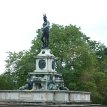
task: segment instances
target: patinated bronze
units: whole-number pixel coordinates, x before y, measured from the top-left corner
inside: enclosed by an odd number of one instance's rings
[[[50,24],[48,20],[47,19],[46,15],[47,14],[43,15],[43,19],[44,21],[42,31],[42,35],[41,40],[43,44],[42,48],[44,48],[42,49],[48,48],[49,44],[49,32]]]

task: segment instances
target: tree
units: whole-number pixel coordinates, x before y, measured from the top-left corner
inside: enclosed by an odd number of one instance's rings
[[[0,74],[0,90],[6,90],[15,89],[15,83],[14,83],[12,78],[11,75],[6,74],[2,74],[1,76]]]
[[[97,103],[97,102],[101,101],[101,103],[107,102],[106,101],[107,95],[103,93],[107,92],[106,84],[107,78],[106,80],[107,75],[106,73],[107,63],[107,56],[103,55],[103,51],[105,47],[104,45],[95,41],[90,40],[90,38],[86,36],[86,35],[82,33],[80,27],[79,27],[72,25],[65,26],[54,24],[53,24],[50,30],[50,42],[49,46],[52,51],[52,52],[57,58],[57,62],[56,60],[57,65],[56,69],[58,72],[63,74],[64,82],[65,80],[65,85],[71,90],[89,91],[92,92],[92,97],[93,101]],[[6,61],[6,73],[3,75],[9,75],[13,76],[12,81],[17,81],[16,84],[16,89],[24,84],[25,84],[27,78],[28,72],[33,72],[35,69],[35,59],[36,55],[40,52],[42,45],[41,47],[41,42],[40,38],[41,34],[41,30],[39,29],[37,30],[37,34],[33,41],[32,42],[31,48],[27,51],[22,51],[18,53],[14,52],[15,53],[10,52],[8,57]],[[98,77],[100,82],[96,82]],[[101,92],[102,90],[102,86],[103,88],[103,92]],[[13,89],[12,87],[9,88]],[[103,78],[100,77],[104,76],[103,77]]]

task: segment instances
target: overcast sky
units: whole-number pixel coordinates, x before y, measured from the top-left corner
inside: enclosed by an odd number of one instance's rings
[[[16,52],[29,49],[31,45],[31,40],[33,40],[36,35],[36,30],[41,27],[43,22],[43,18],[42,17],[43,13],[46,13],[49,20],[51,24],[54,23],[63,25],[67,25],[71,24],[76,25],[81,27],[81,31],[84,33],[93,40],[99,41],[107,46],[107,36],[106,38],[107,30],[107,0],[0,0],[0,74],[4,72],[5,67],[4,66],[5,64],[4,59],[5,61],[7,55],[6,52],[11,51],[15,51]]]

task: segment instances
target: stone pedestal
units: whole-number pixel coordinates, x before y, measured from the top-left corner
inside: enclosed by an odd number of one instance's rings
[[[35,68],[34,72],[29,73],[29,77],[28,82],[29,80],[28,87],[26,87],[27,85],[24,87],[24,86],[20,88],[22,90],[27,89],[27,88],[32,90],[69,90],[65,87],[64,86],[64,82],[61,74],[58,74],[56,70],[55,69],[56,63],[56,59],[54,55],[52,54],[51,53],[50,49],[42,49],[40,53],[36,56],[36,65],[35,63],[36,69]],[[31,85],[30,86],[32,87],[30,89],[29,87],[29,83],[30,84],[33,84]]]
[[[66,91],[62,90],[62,91],[49,90],[45,91],[41,90],[42,91],[38,90],[40,91],[34,91],[22,90],[24,91],[16,90],[8,90],[10,91],[6,90],[6,91],[4,90],[2,91],[0,91],[0,101],[3,102],[21,102],[38,103],[36,104],[40,103],[43,104],[41,103],[50,104],[81,104],[79,103],[83,104],[87,104],[85,103],[89,104],[90,102],[90,94],[89,92],[75,91]]]
[[[29,83],[24,86],[20,87],[20,90],[0,91],[0,101],[3,102],[12,102],[27,103],[27,105],[32,103],[33,104],[37,104],[39,103],[44,105],[52,104],[50,105],[56,104],[61,106],[61,104],[62,104],[66,105],[64,107],[67,105],[70,106],[70,104],[88,104],[91,102],[90,98],[90,94],[89,92],[75,91],[70,91],[65,87],[64,86],[64,82],[61,74],[58,74],[56,70],[55,69],[55,57],[52,53],[51,55],[50,49],[44,49],[37,55],[36,60],[36,70],[35,68],[34,72],[31,72],[27,75],[29,75],[28,82]]]

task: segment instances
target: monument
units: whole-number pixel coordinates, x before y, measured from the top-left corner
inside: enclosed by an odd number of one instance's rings
[[[42,47],[41,51],[36,57],[36,62],[35,67],[36,69],[28,74],[27,84],[26,84],[18,89],[20,90],[12,90],[6,91],[8,90],[2,91],[0,91],[0,101],[2,101],[7,102],[5,101],[12,102],[17,102],[21,103],[22,102],[28,104],[32,104],[30,103],[42,105],[48,105],[46,106],[53,105],[62,105],[66,107],[66,105],[71,105],[73,104],[77,106],[81,104],[89,105],[91,101],[90,98],[90,92],[78,91],[71,91],[66,87],[64,85],[64,81],[62,75],[58,73],[57,72],[55,68],[56,64],[56,57],[52,54],[50,49],[49,48],[49,21],[47,20],[46,13],[43,17],[44,21],[42,31],[43,31],[41,39],[42,43]]]
[[[49,21],[47,21],[47,18],[45,13],[43,16],[44,24],[43,22],[42,35],[41,39],[42,43],[42,47],[41,51],[36,57],[36,70],[34,70],[34,72],[29,73],[29,78],[27,80],[27,84],[26,84],[18,89],[23,90],[27,90],[25,89],[32,90],[68,90],[67,87],[64,87],[64,82],[61,74],[58,74],[56,70],[55,69],[55,65],[56,65],[55,61],[56,59],[54,55],[52,53],[51,55],[51,50],[49,48]]]

